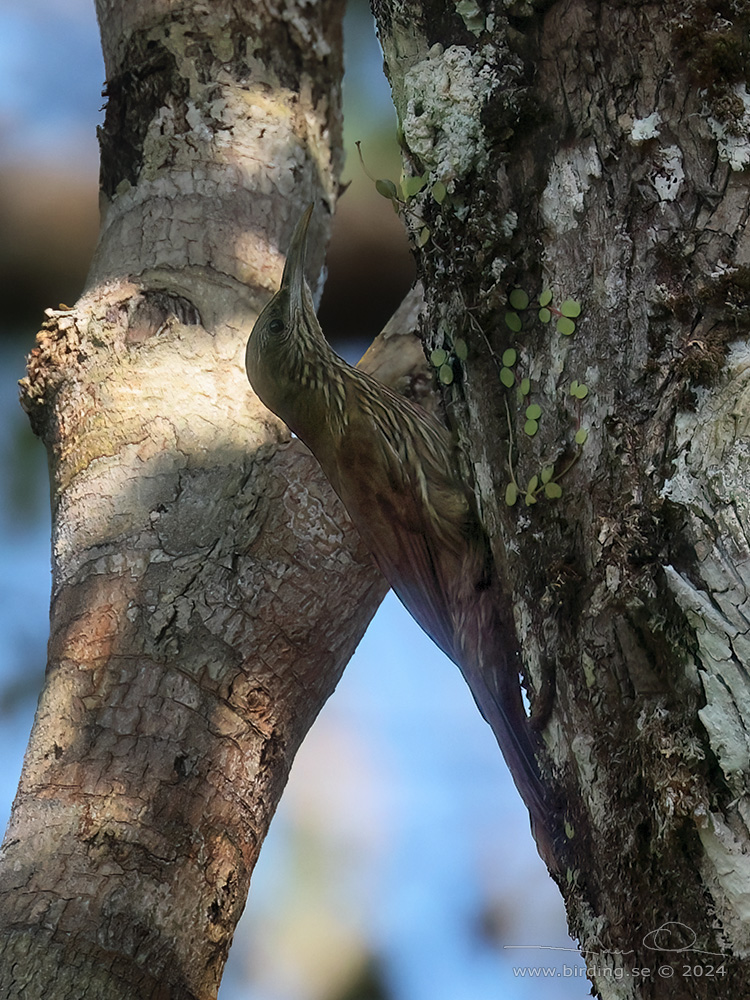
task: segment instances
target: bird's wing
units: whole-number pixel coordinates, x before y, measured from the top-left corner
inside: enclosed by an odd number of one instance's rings
[[[545,821],[544,795],[521,696],[511,622],[503,621],[496,594],[488,589],[486,541],[453,463],[450,437],[443,427],[384,386],[360,385],[359,377],[348,385],[347,418],[345,437],[330,454],[346,465],[325,470],[377,563],[405,607],[437,645],[459,666],[478,706],[495,735],[517,785],[539,825]]]
[[[457,662],[453,624],[448,600],[466,550],[470,511],[468,498],[452,468],[450,436],[442,426],[378,383],[378,393],[355,379],[349,391],[356,397],[348,403],[349,422],[343,446],[336,451],[347,465],[330,478],[382,572],[413,617],[450,658]],[[404,434],[404,421],[409,432]]]

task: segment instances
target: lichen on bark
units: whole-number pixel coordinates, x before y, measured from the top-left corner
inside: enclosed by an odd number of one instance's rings
[[[497,93],[490,94],[473,147],[484,150],[486,168],[471,158],[442,205],[429,199],[429,182],[413,208],[431,232],[419,255],[427,302],[423,333],[429,348],[442,346],[448,332],[468,344],[468,358],[443,394],[462,443],[498,566],[511,593],[530,700],[549,752],[544,771],[561,796],[558,882],[567,902],[571,929],[590,960],[595,987],[602,997],[711,996],[714,984],[639,980],[627,970],[654,965],[656,941],[667,964],[676,956],[660,927],[684,934],[683,946],[724,958],[735,989],[748,988],[740,956],[747,955],[747,878],[741,858],[750,836],[745,816],[746,758],[744,603],[745,529],[740,511],[747,458],[728,416],[742,426],[746,326],[742,292],[748,249],[743,223],[750,205],[750,186],[737,156],[719,155],[710,123],[732,96],[741,147],[744,111],[736,101],[743,77],[719,79],[708,96],[695,88],[695,77],[737,53],[743,14],[719,24],[716,4],[670,2],[668,19],[657,4],[492,4],[481,11],[493,34],[473,32],[460,15],[442,25],[440,43],[483,54],[502,85],[502,113],[492,118]],[[511,459],[523,466],[524,447],[539,467],[564,456],[573,379],[590,387],[583,404],[589,438],[554,502],[508,508],[504,501]],[[405,15],[401,3],[375,6],[397,108],[420,98],[409,74],[435,42],[431,3],[409,8],[412,56],[405,58]],[[515,287],[573,297],[584,306],[573,337],[563,338],[541,325],[516,336],[505,324],[509,292]],[[506,417],[499,374],[504,351],[513,347],[545,413],[530,447],[520,424]],[[711,51],[686,37],[695,23]],[[415,159],[404,129],[406,170]]]

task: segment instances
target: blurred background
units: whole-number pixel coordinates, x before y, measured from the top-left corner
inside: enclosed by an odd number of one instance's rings
[[[590,994],[579,957],[566,932],[562,902],[535,851],[525,814],[492,736],[457,672],[389,595],[295,762],[287,790],[263,849],[220,992],[220,1000],[577,1000]],[[46,307],[75,302],[83,283],[98,227],[96,126],[101,122],[103,70],[91,0],[0,0],[0,632],[0,828],[7,820],[44,671],[49,599],[49,510],[45,456],[19,407],[16,386]],[[329,258],[329,279],[321,309],[323,327],[346,353],[355,354],[382,325],[412,282],[413,266],[399,221],[362,172],[353,143],[359,139],[371,174],[398,179],[400,172],[393,111],[371,15],[365,0],[351,0],[346,22],[345,100],[348,191],[339,206]]]

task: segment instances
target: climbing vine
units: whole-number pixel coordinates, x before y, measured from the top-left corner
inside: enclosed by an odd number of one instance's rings
[[[514,440],[509,391],[515,388],[515,403],[523,412],[522,433],[529,439],[537,434],[544,412],[541,404],[528,400],[534,387],[530,377],[518,369],[522,354],[514,345],[505,349],[500,359],[499,379],[506,392],[504,400],[509,436],[508,459],[509,481],[506,486],[505,503],[513,507],[521,496],[527,506],[532,506],[541,496],[551,501],[560,498],[563,492],[560,481],[578,460],[589,431],[581,425],[581,407],[589,392],[588,386],[576,379],[569,384],[569,393],[577,402],[577,417],[574,438],[576,452],[561,469],[553,462],[542,465],[524,483],[513,460],[514,443],[519,454],[523,452],[523,439]],[[514,334],[521,334],[525,328],[521,314],[534,315],[539,324],[548,325],[554,320],[555,331],[565,337],[573,336],[576,328],[576,319],[581,315],[581,305],[576,299],[567,298],[558,307],[553,304],[553,292],[549,289],[542,289],[533,308],[528,294],[523,288],[515,288],[509,293],[504,325]]]

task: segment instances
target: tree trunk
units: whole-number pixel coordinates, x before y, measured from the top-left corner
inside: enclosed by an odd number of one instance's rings
[[[418,240],[427,307],[422,322],[427,347],[448,352],[445,399],[474,476],[477,496],[513,605],[533,715],[546,745],[545,773],[558,804],[555,874],[596,990],[603,997],[709,997],[750,994],[750,858],[747,786],[750,740],[746,584],[748,577],[747,424],[750,239],[747,234],[750,103],[746,89],[749,17],[710,3],[565,2],[443,6],[376,0],[376,13],[401,130],[406,174],[427,181],[419,193],[405,200],[405,215]]]
[[[102,229],[85,293],[72,311],[51,311],[30,362],[23,403],[48,449],[53,491],[53,588],[48,673],[5,842],[0,878],[0,997],[214,998],[252,869],[297,748],[335,684],[386,589],[313,459],[252,396],[244,372],[244,344],[259,309],[277,285],[291,228],[310,199],[334,211],[340,162],[341,3],[287,4],[273,16],[260,6],[219,3],[182,9],[102,1],[99,10],[107,75],[108,113],[102,136]],[[319,229],[313,264],[322,264],[324,233]]]

